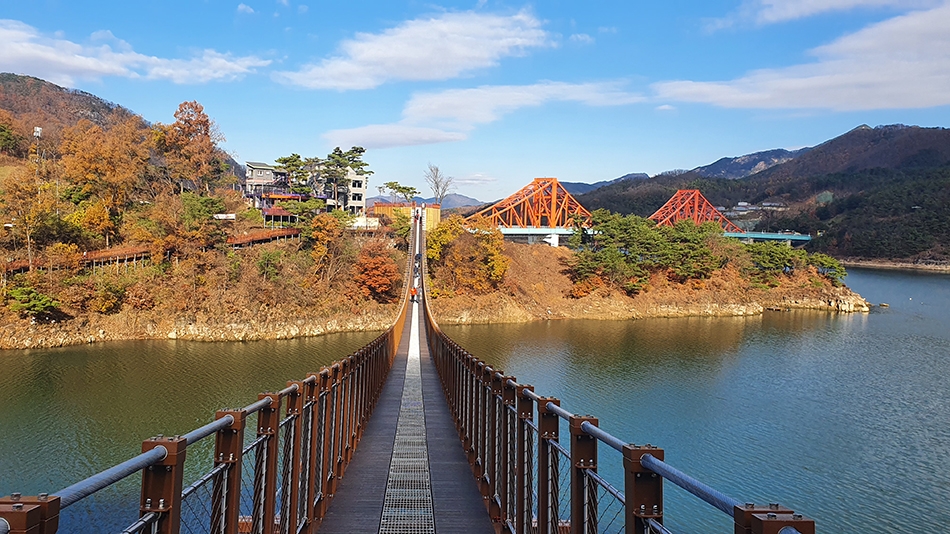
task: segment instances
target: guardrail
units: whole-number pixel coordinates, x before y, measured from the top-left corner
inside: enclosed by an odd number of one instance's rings
[[[58,531],[60,511],[135,473],[142,472],[139,519],[124,529],[122,534],[237,533],[272,534],[315,533],[359,442],[391,368],[399,345],[408,307],[408,282],[394,326],[348,357],[299,380],[289,381],[282,391],[260,393],[256,402],[242,408],[217,411],[214,421],[183,435],[151,437],[143,442],[141,454],[54,493],[27,497],[16,493],[0,498],[0,534],[52,534]],[[214,434],[213,468],[184,487],[184,476],[188,447]],[[256,439],[245,445],[246,430],[254,432]],[[406,265],[405,280],[411,281],[411,259]]]
[[[599,428],[597,417],[575,414],[561,407],[559,399],[538,395],[532,388],[475,357],[443,333],[433,319],[427,296],[424,300],[426,334],[430,352],[441,379],[443,390],[465,451],[492,520],[505,532],[514,534],[609,533],[669,533],[664,524],[663,480],[667,480],[733,518],[736,534],[815,534],[815,521],[774,503],[763,506],[740,502],[664,463],[664,450],[655,446],[630,444]],[[620,453],[605,460],[623,468],[622,491],[598,474],[600,443]],[[562,421],[569,431],[562,437]]]

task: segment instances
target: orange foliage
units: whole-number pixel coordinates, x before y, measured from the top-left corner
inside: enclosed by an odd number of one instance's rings
[[[381,241],[371,241],[363,247],[358,256],[354,269],[354,280],[358,285],[361,292],[364,296],[373,298],[382,303],[391,302],[397,298],[396,292],[400,279],[399,270],[385,243]]]

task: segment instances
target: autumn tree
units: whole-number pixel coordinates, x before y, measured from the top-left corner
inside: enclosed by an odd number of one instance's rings
[[[504,253],[504,245],[502,233],[486,219],[480,217],[472,221],[466,221],[458,216],[452,216],[441,223],[427,238],[427,257],[433,267],[432,272],[437,289],[458,293],[484,293],[497,287],[507,271],[510,260]]]
[[[363,295],[383,303],[390,302],[397,298],[397,289],[400,279],[399,269],[390,251],[385,242],[375,240],[368,243],[361,249],[353,268],[354,280]]]
[[[136,116],[131,116],[105,130],[89,121],[83,120],[63,132],[63,139],[60,148],[63,176],[85,197],[92,195],[100,199],[111,214],[116,215],[127,205],[134,190],[146,173],[150,156],[151,140],[141,118]]]
[[[445,175],[436,164],[429,163],[424,174],[425,181],[429,185],[434,197],[436,203],[441,205],[448,194],[454,191],[455,179],[451,176]]]
[[[33,269],[34,249],[34,233],[46,220],[54,215],[57,201],[53,185],[38,179],[26,168],[21,167],[8,174],[0,185],[2,192],[0,209],[12,222],[14,235],[20,237],[27,247],[27,253],[30,269]]]
[[[211,188],[222,182],[225,172],[224,155],[216,145],[225,140],[215,124],[204,111],[203,106],[196,101],[182,102],[175,114],[176,121],[169,125],[159,124],[156,128],[157,145],[164,153],[167,166],[172,176],[182,184],[188,181],[192,182],[199,191],[210,192]]]

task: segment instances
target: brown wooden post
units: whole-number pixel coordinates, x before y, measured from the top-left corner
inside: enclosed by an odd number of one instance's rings
[[[493,521],[500,521],[502,514],[499,492],[499,476],[502,476],[499,459],[500,447],[498,432],[499,424],[504,414],[500,410],[500,404],[502,400],[502,384],[499,373],[491,367],[486,367],[484,378],[487,396],[486,445],[486,461],[489,503],[489,514]]]
[[[592,491],[592,487],[588,479],[587,472],[597,470],[597,439],[586,432],[580,427],[585,421],[597,427],[598,419],[588,415],[584,416],[572,415],[569,420],[569,424],[571,436],[570,450],[571,468],[571,534],[597,534],[597,512],[596,493]]]
[[[756,505],[752,503],[734,507],[735,534],[774,534],[780,532],[782,528],[789,526],[794,528],[802,534],[815,534],[816,529],[814,520],[795,513],[793,510],[775,503],[771,503],[767,505]]]
[[[60,504],[60,497],[42,493],[37,496],[22,496],[18,493],[13,493],[9,496],[0,498],[0,518],[6,521],[10,528],[9,534],[55,534],[58,528]]]
[[[663,520],[663,478],[657,474],[642,466],[640,459],[644,454],[649,454],[660,460],[664,459],[664,450],[649,445],[639,446],[629,444],[624,446],[623,453],[623,460],[625,475],[625,504],[626,534],[639,534],[645,531],[646,525],[646,519],[651,518],[662,524]]]
[[[330,469],[331,467],[330,495],[335,494],[339,479],[342,477],[342,457],[343,445],[342,422],[342,412],[344,408],[342,404],[342,390],[341,381],[342,370],[339,363],[335,363],[330,367],[331,379],[331,390],[328,396],[329,401],[333,407],[330,413],[332,414],[332,438],[330,442],[332,455]]]
[[[560,400],[550,397],[542,397],[537,402],[539,435],[538,444],[538,485],[537,489],[538,501],[538,532],[556,534],[559,518],[551,512],[554,505],[552,501],[553,485],[551,470],[554,466],[553,460],[557,452],[552,452],[549,441],[557,442],[559,438],[559,416],[547,409],[548,402],[560,406]]]
[[[330,406],[329,401],[330,389],[330,372],[325,366],[318,375],[318,407],[320,411],[320,417],[318,418],[319,430],[322,434],[321,447],[316,460],[319,464],[319,477],[318,486],[320,495],[315,508],[315,518],[321,519],[325,516],[329,502],[330,486],[330,475],[332,467],[332,454],[331,447],[327,440],[331,440],[330,421]]]
[[[288,387],[296,386],[295,390],[287,395],[287,416],[296,416],[291,426],[293,437],[291,448],[291,457],[284,460],[290,462],[290,473],[289,492],[283,498],[288,500],[284,503],[280,521],[282,525],[287,523],[289,532],[296,532],[298,524],[297,519],[297,513],[299,498],[300,473],[298,468],[301,456],[303,406],[305,401],[305,383],[299,381],[288,381]],[[289,517],[284,517],[286,511]]]
[[[214,479],[212,493],[216,497],[212,503],[211,526],[211,531],[226,534],[237,534],[239,517],[242,475],[242,455],[246,414],[243,410],[219,410],[215,416],[215,421],[230,415],[233,419],[231,425],[218,431],[215,438],[214,466],[227,465],[227,468],[220,477]]]
[[[517,447],[516,470],[516,511],[515,534],[528,534],[533,517],[533,511],[528,504],[528,497],[533,490],[528,484],[529,471],[528,466],[528,455],[535,452],[528,449],[528,437],[532,431],[528,424],[533,418],[534,405],[533,401],[526,393],[535,391],[532,385],[518,385],[516,396],[517,401],[518,423],[516,438]]]
[[[267,436],[262,450],[264,454],[258,457],[255,466],[255,480],[259,479],[257,474],[263,472],[263,488],[255,487],[254,501],[255,505],[253,523],[262,525],[262,534],[273,534],[275,529],[277,481],[279,443],[278,436],[278,429],[280,418],[281,396],[276,393],[260,393],[257,399],[270,398],[272,403],[258,412],[258,423],[257,436]]]
[[[140,516],[153,512],[162,513],[164,517],[159,523],[158,534],[178,534],[180,530],[181,498],[184,466],[187,444],[184,438],[178,436],[174,437],[154,437],[144,441],[142,445],[142,453],[147,452],[159,446],[165,447],[168,452],[164,459],[144,469],[140,505]]]
[[[512,457],[510,453],[512,446],[516,446],[516,441],[518,423],[516,415],[512,415],[511,410],[515,408],[516,400],[516,386],[514,385],[515,377],[506,375],[499,378],[502,390],[501,394],[503,409],[501,423],[503,427],[501,435],[501,441],[499,445],[501,452],[498,472],[502,474],[499,482],[500,496],[501,520],[513,525],[515,521],[514,504],[514,493],[516,485],[513,481],[512,471],[516,469],[516,457]],[[514,419],[515,426],[513,431],[511,423]]]

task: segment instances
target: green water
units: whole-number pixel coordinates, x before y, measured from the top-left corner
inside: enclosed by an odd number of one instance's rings
[[[742,502],[779,502],[818,520],[819,532],[947,532],[950,520],[950,364],[950,276],[855,270],[846,282],[873,303],[890,302],[890,308],[874,308],[870,314],[840,315],[814,312],[768,313],[757,317],[664,319],[623,322],[573,321],[516,325],[447,327],[444,331],[473,353],[531,385],[541,394],[558,397],[568,411],[599,416],[602,427],[625,441],[663,446],[668,462]],[[667,524],[675,532],[731,532],[729,517],[667,484]],[[622,488],[617,452],[601,446],[600,470]]]
[[[891,303],[868,314],[840,315],[814,312],[770,313],[755,317],[606,322],[581,320],[445,328],[449,334],[472,352],[536,388],[539,393],[561,398],[565,409],[599,416],[602,427],[625,440],[664,447],[668,462],[741,501],[778,501],[818,520],[819,532],[946,532],[950,518],[950,342],[950,276],[854,270],[846,282],[873,303]],[[143,439],[159,433],[180,434],[209,422],[217,409],[253,403],[260,391],[277,389],[370,341],[377,333],[332,335],[302,340],[244,343],[128,342],[39,351],[0,351],[0,494],[52,492],[136,454]],[[61,532],[116,532],[136,518],[138,476],[66,510]],[[733,532],[725,515],[667,485],[667,522],[675,533]],[[601,450],[601,472],[619,483],[613,451]]]

